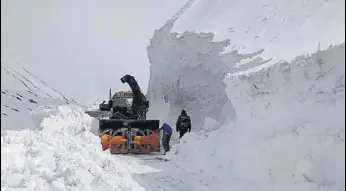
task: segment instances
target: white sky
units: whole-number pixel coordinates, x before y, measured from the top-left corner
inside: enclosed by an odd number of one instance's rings
[[[49,0],[1,0],[1,60],[9,64],[16,61],[46,81],[52,86],[82,101],[100,101],[107,98],[109,88],[117,90],[130,88],[120,82],[120,77],[126,74],[134,75],[145,93],[146,93],[149,76],[149,65],[146,48],[155,29],[159,28],[188,0],[125,0],[107,0],[97,1],[85,0],[81,1],[61,0],[57,1]]]

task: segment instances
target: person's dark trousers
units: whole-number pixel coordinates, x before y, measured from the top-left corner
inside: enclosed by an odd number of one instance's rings
[[[187,129],[182,129],[179,131],[180,135],[179,139],[181,139],[187,131]]]
[[[162,139],[162,145],[164,149],[165,153],[169,151],[169,144],[172,133],[165,133],[164,131]]]

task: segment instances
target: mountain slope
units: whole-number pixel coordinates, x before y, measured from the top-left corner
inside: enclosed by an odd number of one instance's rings
[[[28,71],[28,70],[17,64],[7,65],[1,62],[1,129],[15,129],[32,128],[30,121],[31,121],[31,112],[37,107],[42,105],[53,104],[79,104],[74,100],[67,97],[62,93],[55,89],[48,86],[47,83]]]

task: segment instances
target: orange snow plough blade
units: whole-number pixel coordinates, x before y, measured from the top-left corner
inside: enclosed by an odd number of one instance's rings
[[[160,136],[158,131],[159,127],[159,120],[130,120],[108,119],[100,120],[100,130],[104,130],[99,134],[101,141],[102,149],[105,150],[109,149],[112,154],[116,154],[135,153],[142,154],[154,152],[160,152]]]

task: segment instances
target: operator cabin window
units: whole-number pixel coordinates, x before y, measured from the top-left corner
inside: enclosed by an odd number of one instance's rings
[[[123,94],[126,94],[123,96],[127,97],[131,97],[132,95],[133,94],[128,92]]]

